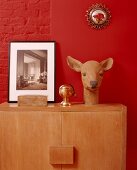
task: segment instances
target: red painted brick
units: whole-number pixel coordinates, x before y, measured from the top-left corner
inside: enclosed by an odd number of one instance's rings
[[[14,26],[25,25],[27,21],[27,19],[23,17],[17,17],[13,18],[9,18],[8,22],[7,20],[8,23],[6,24]]]
[[[50,1],[46,2],[47,1],[40,1],[37,3],[30,3],[32,2],[28,3],[28,8],[31,9],[40,9],[40,11],[43,9],[47,11],[49,11],[50,7]]]
[[[6,91],[8,88],[8,86],[4,84],[4,81],[2,79],[1,82],[3,84],[0,84],[0,91]]]
[[[48,13],[47,14],[46,16],[43,20],[43,17],[36,17],[38,18],[32,17],[28,18],[28,20],[27,25],[31,25],[44,26],[50,26],[50,17]]]
[[[27,40],[41,40],[39,41],[46,40],[44,41],[48,40],[46,41],[50,40],[50,36],[46,34],[45,35],[41,34],[30,34],[29,36],[28,34]]]
[[[0,68],[2,66],[3,67],[8,66],[8,59],[0,59]]]
[[[0,58],[3,59],[7,59],[8,57],[8,51],[0,51],[0,55],[1,57]]]
[[[8,43],[12,41],[23,41],[27,40],[27,33],[26,35],[20,34],[18,34],[14,32],[14,34],[10,35],[9,35],[8,39]]]
[[[8,75],[8,67],[4,67],[6,68],[0,68],[0,74],[6,75],[7,73]]]
[[[22,26],[16,26],[18,27],[14,27],[14,32],[17,34],[32,34],[37,32],[37,26],[26,26],[20,27]]]
[[[0,32],[3,33],[12,33],[13,31],[13,30],[12,26],[1,26],[0,24]]]
[[[43,8],[45,9],[41,9],[40,12],[40,16],[47,16],[47,11],[48,13],[47,9]]]
[[[31,4],[36,4],[40,2],[50,2],[50,0],[35,0],[31,1],[33,0],[29,0],[27,1]]]
[[[8,42],[13,41],[26,41],[28,36],[26,33],[26,35],[24,34],[25,35],[21,34],[13,33],[13,34],[9,36],[8,41]]]
[[[23,9],[27,8],[26,7],[26,3],[18,1],[9,1],[8,3],[6,2],[2,2],[1,1],[0,6],[1,9],[12,10],[10,9],[14,10],[18,8]]]
[[[1,43],[0,41],[0,47],[3,51],[4,50],[8,51],[8,44],[4,42]]]
[[[41,35],[42,34],[50,34],[50,27],[48,26],[41,26],[39,31]]]
[[[3,0],[1,1],[0,2],[0,103],[6,101],[7,101],[8,95],[8,64],[9,46],[9,42],[12,41],[43,41],[50,40],[51,36],[50,35],[50,0]]]
[[[0,85],[1,85],[4,86],[2,85],[6,86],[7,89],[8,79],[8,75],[6,75],[0,74],[0,78],[1,80]],[[0,89],[1,89],[1,88],[0,87]]]
[[[36,10],[32,9],[22,10],[24,9],[18,9],[14,10],[11,16],[12,17],[18,17],[16,16],[21,17],[28,17],[26,18],[31,17],[38,17],[39,15],[39,11],[37,8]]]
[[[2,18],[3,17],[7,17],[12,16],[13,12],[13,10],[8,10],[0,9],[0,17]]]
[[[7,91],[3,91],[3,97],[5,97],[9,94],[8,93]]]
[[[9,24],[9,20],[11,19],[7,18],[0,18],[0,24],[1,22],[4,26]]]
[[[0,67],[0,74],[2,74],[2,67]]]

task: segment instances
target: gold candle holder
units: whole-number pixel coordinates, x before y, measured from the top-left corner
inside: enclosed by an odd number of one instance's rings
[[[72,104],[69,102],[69,98],[72,96],[74,96],[75,92],[73,86],[69,84],[65,84],[59,87],[59,94],[63,99],[63,100],[60,104],[63,106],[69,106]]]

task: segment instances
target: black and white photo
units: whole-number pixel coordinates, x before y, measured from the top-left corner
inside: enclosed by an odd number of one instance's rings
[[[47,95],[48,97],[48,101],[54,101],[54,92],[55,64],[55,42],[11,42],[10,45],[9,62],[10,66],[9,75],[9,102],[16,102],[19,95]]]

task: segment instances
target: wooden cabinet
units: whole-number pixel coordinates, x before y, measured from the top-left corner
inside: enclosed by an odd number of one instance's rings
[[[46,107],[18,107],[17,104],[1,104],[0,109],[0,170],[125,170],[126,144],[126,107],[120,104],[100,105],[88,106],[80,104],[76,104],[69,107],[62,107],[58,104],[51,104]]]

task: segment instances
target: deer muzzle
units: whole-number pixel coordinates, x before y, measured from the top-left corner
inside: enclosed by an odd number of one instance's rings
[[[95,89],[97,87],[98,83],[97,81],[90,81],[90,85],[92,89]]]

